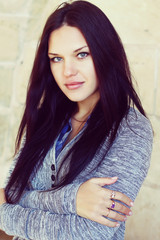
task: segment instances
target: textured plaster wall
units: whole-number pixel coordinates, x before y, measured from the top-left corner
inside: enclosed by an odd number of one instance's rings
[[[117,30],[125,46],[132,72],[137,84],[136,88],[141,98],[145,109],[152,123],[155,135],[154,140],[153,151],[150,170],[137,198],[133,209],[134,213],[127,222],[126,240],[149,240],[153,239],[156,240],[160,239],[160,210],[159,206],[160,198],[160,141],[160,88],[160,32],[159,28],[160,20],[160,0],[92,0],[91,2],[100,7],[107,15]],[[9,166],[11,157],[14,151],[14,143],[16,134],[24,106],[28,79],[32,65],[37,43],[39,37],[47,17],[61,1],[55,0],[0,0],[0,171],[0,186],[2,184]]]

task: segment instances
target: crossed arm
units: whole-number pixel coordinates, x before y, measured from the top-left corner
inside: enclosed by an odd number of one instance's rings
[[[79,199],[79,215],[72,213],[65,214],[61,214],[53,213],[53,207],[51,211],[39,209],[40,202],[38,206],[23,207],[18,204],[15,205],[5,204],[0,209],[2,216],[0,224],[0,227],[10,235],[16,235],[26,239],[64,239],[64,234],[65,229],[72,225],[72,228],[68,231],[65,232],[65,238],[70,231],[70,234],[67,239],[72,239],[71,236],[75,239],[94,239],[95,235],[92,235],[92,231],[89,232],[85,227],[88,227],[99,235],[103,240],[107,236],[112,236],[116,232],[117,228],[107,228],[103,224],[109,226],[111,221],[101,216],[103,215],[107,215],[107,208],[104,207],[108,205],[107,201],[110,196],[111,190],[104,189],[99,185],[103,185],[107,181],[113,182],[116,180],[111,180],[106,178],[98,179],[94,178],[81,185],[78,191],[82,193]],[[30,194],[34,193],[35,198],[37,198],[34,204],[38,203],[38,196],[39,192],[33,191],[35,192],[28,192],[28,201],[27,205],[32,205],[33,199]],[[99,225],[95,222],[88,220],[88,216],[92,220],[103,223]],[[77,226],[80,226],[80,231],[76,231]],[[54,194],[52,194],[52,202],[54,202]],[[84,218],[80,217],[80,214],[85,214]],[[117,224],[114,223],[110,226],[115,226]],[[126,197],[128,202],[130,202],[130,199]],[[86,194],[86,190],[88,193],[89,199]],[[83,192],[79,191],[81,187]],[[50,195],[49,192],[45,192],[45,193]],[[95,206],[96,210],[97,211],[93,211]],[[118,199],[118,193],[116,191],[117,197]],[[84,197],[86,205],[84,205]],[[100,201],[99,207],[98,204],[96,204]],[[97,194],[94,194],[96,190]],[[87,211],[84,211],[86,207]],[[96,183],[99,181],[99,184]],[[91,213],[91,215],[87,214]]]

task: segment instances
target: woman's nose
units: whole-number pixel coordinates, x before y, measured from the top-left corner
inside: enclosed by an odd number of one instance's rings
[[[77,71],[77,69],[75,65],[72,61],[65,61],[64,64],[64,75],[65,77],[69,77],[75,75],[76,75]]]

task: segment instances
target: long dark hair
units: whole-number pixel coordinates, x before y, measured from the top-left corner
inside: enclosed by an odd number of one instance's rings
[[[145,114],[140,101],[132,85],[131,76],[125,52],[120,39],[114,28],[104,13],[96,6],[86,1],[76,1],[70,4],[66,3],[59,6],[50,16],[47,21],[43,31],[37,51],[30,79],[24,114],[22,119],[17,137],[16,152],[18,152],[24,133],[25,135],[25,143],[20,153],[14,170],[10,178],[5,190],[7,202],[12,203],[16,203],[20,198],[34,169],[40,166],[62,128],[72,115],[76,108],[76,103],[70,101],[62,92],[57,85],[51,72],[48,54],[48,43],[50,34],[64,24],[78,28],[82,33],[89,47],[94,64],[99,84],[100,99],[93,111],[89,120],[88,125],[80,139],[72,148],[63,162],[64,163],[70,154],[72,154],[69,171],[54,188],[62,187],[72,182],[76,177],[91,161],[99,146],[108,135],[109,137],[109,148],[112,144],[115,138],[118,128],[123,117],[127,115],[130,105],[135,105],[144,116]]]

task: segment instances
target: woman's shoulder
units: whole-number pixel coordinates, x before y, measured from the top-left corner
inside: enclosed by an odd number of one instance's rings
[[[137,110],[135,108],[131,107],[130,108],[128,112],[127,116],[124,116],[131,121],[132,121],[139,123],[137,122],[141,123],[142,122],[148,125],[149,124],[150,126],[150,122],[149,119]]]
[[[137,110],[131,107],[129,110],[127,115],[122,119],[118,133],[119,132],[128,131],[128,132],[132,131],[132,133],[138,134],[138,135],[151,140],[153,139],[153,131],[150,120]]]

